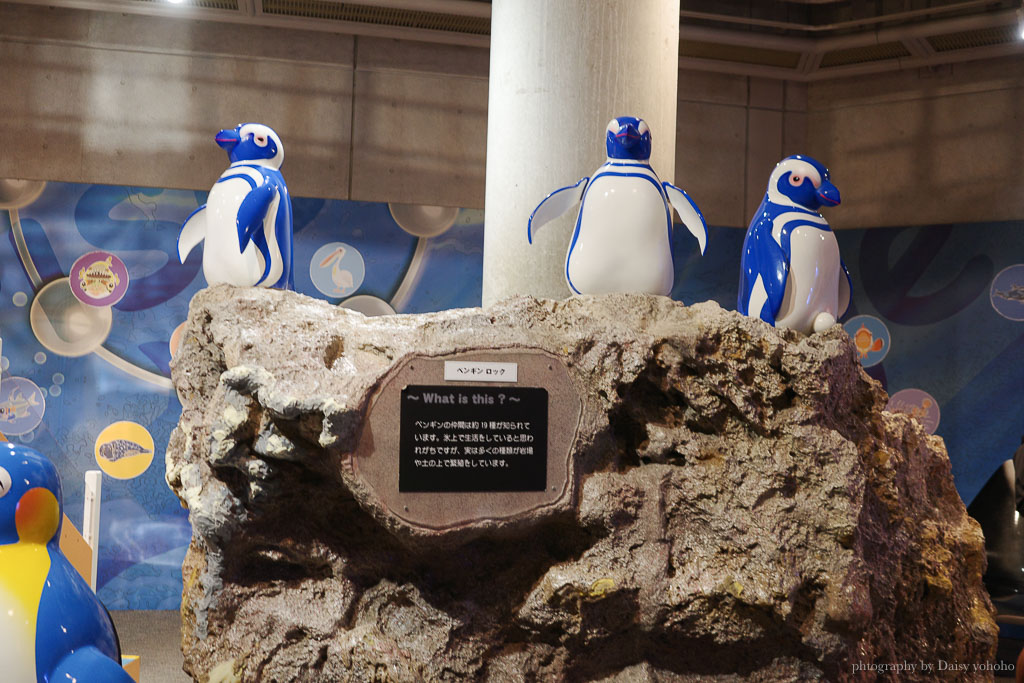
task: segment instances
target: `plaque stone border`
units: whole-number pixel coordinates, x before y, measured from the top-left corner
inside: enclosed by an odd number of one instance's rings
[[[412,526],[425,529],[442,530],[469,526],[480,522],[506,520],[534,510],[555,505],[570,493],[571,452],[577,439],[583,410],[583,403],[564,363],[557,357],[540,349],[518,347],[507,349],[484,349],[434,356],[411,356],[404,359],[384,378],[370,402],[367,420],[351,462],[353,474],[369,488],[387,511]],[[464,386],[481,383],[444,380],[445,360],[514,362],[518,364],[518,382],[486,382],[487,387],[542,387],[548,390],[547,487],[542,491],[512,492],[402,492],[398,491],[401,393],[407,385],[441,385]]]

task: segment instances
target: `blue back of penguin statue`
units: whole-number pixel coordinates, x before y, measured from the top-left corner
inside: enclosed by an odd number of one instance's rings
[[[218,132],[215,142],[228,152],[231,163],[211,189],[207,202],[191,214],[182,226],[178,241],[179,258],[183,263],[193,248],[204,239],[203,272],[208,285],[224,283],[240,286],[256,286],[294,289],[292,208],[289,194],[280,170],[284,157],[283,143],[270,127],[256,123],[246,123]]]
[[[672,208],[677,211],[685,227],[697,238],[701,253],[705,250],[707,238],[706,223],[698,207],[683,190],[659,179],[649,164],[651,149],[651,133],[645,121],[635,117],[623,116],[612,119],[606,130],[607,161],[590,176],[550,194],[536,207],[528,222],[527,240],[531,243],[536,229],[581,203],[566,259],[565,274],[568,285],[574,294],[596,294],[618,292],[643,292],[668,295],[673,287],[674,265],[672,250]]]
[[[30,447],[4,442],[0,444],[0,660],[2,667],[0,679],[14,683],[66,683],[130,683],[133,679],[121,668],[119,645],[110,617],[96,596],[59,549],[60,529],[63,515],[61,485],[56,469],[48,459]]]
[[[766,194],[751,222],[743,246],[737,311],[745,315],[759,318],[775,326],[797,329],[805,334],[821,331],[836,323],[849,307],[852,286],[848,271],[840,256],[837,240],[827,221],[817,210],[823,206],[834,206],[840,203],[839,190],[831,183],[829,171],[820,162],[807,156],[793,155],[778,162],[770,177]]]

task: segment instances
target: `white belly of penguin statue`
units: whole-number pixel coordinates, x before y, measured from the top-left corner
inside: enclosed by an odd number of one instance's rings
[[[707,228],[700,210],[683,190],[659,179],[649,164],[652,137],[645,121],[634,117],[619,117],[610,121],[606,135],[608,159],[591,177],[585,177],[572,186],[557,190],[546,197],[534,211],[528,222],[528,239],[531,244],[535,230],[582,202],[566,257],[565,276],[570,289],[576,294],[598,294],[620,292],[644,292],[665,295],[670,293],[674,280],[674,265],[672,253],[672,208],[676,209],[685,227],[697,238],[702,255],[706,247]]]
[[[207,202],[188,217],[181,230],[178,243],[179,256],[182,264],[196,244],[205,240],[203,272],[209,286],[224,283],[240,286],[257,286],[293,289],[292,256],[293,233],[291,203],[287,188],[279,169],[284,159],[283,145],[275,132],[262,124],[248,123],[218,132],[216,142],[228,152],[231,163],[211,189]]]

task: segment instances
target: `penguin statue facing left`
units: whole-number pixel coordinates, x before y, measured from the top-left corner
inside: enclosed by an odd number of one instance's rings
[[[536,230],[580,203],[580,208],[566,257],[565,276],[570,289],[577,294],[596,294],[622,292],[643,292],[665,295],[670,294],[674,279],[674,264],[672,252],[672,208],[676,210],[688,231],[696,237],[702,255],[706,247],[707,230],[704,218],[697,206],[683,190],[659,179],[649,164],[651,149],[651,133],[646,122],[636,117],[622,116],[611,120],[606,129],[607,160],[592,176],[583,178],[575,184],[552,192],[535,209],[529,218],[527,236],[530,243]]]
[[[203,255],[203,272],[208,285],[226,283],[241,286],[256,286],[294,289],[292,208],[289,193],[280,170],[284,157],[283,145],[277,133],[267,126],[256,123],[246,123],[218,132],[215,142],[228,152],[231,164],[210,191],[207,203],[195,210],[183,223],[178,241],[179,258],[183,264],[191,251],[201,240],[206,242]]]
[[[0,658],[3,680],[15,683],[53,683],[71,681],[82,683],[131,683],[132,679],[120,665],[120,647],[112,622],[103,605],[60,550],[59,543],[63,513],[61,484],[55,467],[46,457],[26,446],[3,442],[0,446]]]

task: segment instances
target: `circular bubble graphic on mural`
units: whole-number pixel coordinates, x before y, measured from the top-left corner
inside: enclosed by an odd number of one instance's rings
[[[990,290],[990,300],[994,309],[1002,316],[1013,321],[1024,321],[1024,264],[1017,264],[1001,270],[993,280]]]
[[[169,340],[169,350],[172,358],[176,355],[177,351],[180,346],[181,341],[186,324],[186,322],[181,322],[173,331]]]
[[[120,421],[112,424],[102,430],[95,442],[95,459],[100,468],[107,474],[118,479],[132,479],[146,471],[153,461],[154,451],[154,444],[152,436],[142,425],[129,421]]]
[[[88,305],[100,307],[113,305],[119,302],[126,293],[129,283],[129,278],[126,266],[116,255],[103,251],[94,251],[79,257],[72,266],[69,280],[72,292],[79,301]]]
[[[394,315],[396,312],[390,304],[380,298],[370,295],[360,295],[349,298],[340,303],[340,307],[359,312],[368,317],[373,317],[387,315]]]
[[[884,322],[873,316],[861,315],[850,319],[843,325],[844,329],[853,341],[863,368],[876,365],[882,361],[889,351],[891,337],[889,331]]]
[[[929,434],[934,434],[939,424],[940,418],[940,410],[938,402],[928,393],[920,389],[912,388],[902,390],[890,396],[886,409],[890,412],[897,412],[906,414],[917,419]]]
[[[5,377],[0,384],[0,431],[9,436],[18,436],[29,434],[41,423],[45,410],[45,396],[39,387],[29,379],[21,377]]]
[[[459,212],[459,208],[427,205],[399,204],[389,204],[389,210],[396,223],[409,234],[418,237],[433,237],[442,234],[454,225]]]
[[[39,343],[51,352],[67,357],[83,356],[99,348],[108,336],[112,326],[112,313],[109,307],[85,306],[73,296],[68,278],[62,278],[46,284],[35,296],[29,312],[30,325]]]
[[[343,242],[333,242],[324,245],[315,252],[310,263],[310,276],[313,283],[321,293],[333,298],[342,298],[351,295],[361,286],[365,276],[365,265],[363,257],[357,249]]]
[[[4,178],[0,180],[0,209],[19,209],[32,203],[40,196],[46,185],[45,181]]]

